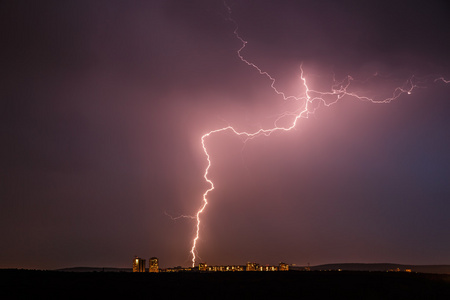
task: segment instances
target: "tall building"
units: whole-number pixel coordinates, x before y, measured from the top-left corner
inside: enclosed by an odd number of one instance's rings
[[[136,256],[133,260],[133,272],[145,272],[145,265],[146,263],[145,259],[142,259]]]
[[[158,258],[154,257],[151,257],[149,260],[149,272],[151,272],[155,273],[159,272],[159,263]]]

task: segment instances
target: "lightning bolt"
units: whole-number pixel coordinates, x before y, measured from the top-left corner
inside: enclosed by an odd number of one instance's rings
[[[207,163],[203,177],[209,186],[203,194],[202,201],[202,205],[194,216],[190,216],[170,217],[175,220],[181,218],[191,218],[196,220],[196,230],[190,253],[192,257],[192,267],[194,267],[197,259],[197,245],[200,235],[201,214],[205,212],[206,207],[208,203],[208,196],[215,188],[213,181],[208,177],[212,162],[206,143],[207,139],[213,135],[219,134],[225,132],[230,132],[235,135],[242,138],[244,143],[251,139],[262,135],[268,136],[275,132],[289,131],[296,127],[298,119],[307,118],[321,105],[328,107],[336,103],[345,96],[353,98],[362,101],[369,101],[373,103],[389,103],[404,94],[410,94],[423,83],[417,78],[413,76],[404,81],[403,85],[394,88],[390,96],[382,99],[375,99],[371,97],[362,95],[351,90],[352,83],[356,81],[352,76],[348,75],[342,80],[338,81],[333,77],[331,88],[327,91],[321,91],[310,88],[307,80],[304,74],[303,64],[300,65],[300,80],[305,92],[300,97],[292,96],[288,96],[283,92],[278,90],[275,85],[277,81],[270,74],[260,68],[255,64],[247,60],[242,53],[248,42],[239,35],[237,22],[231,18],[231,8],[225,3],[224,3],[228,13],[228,20],[235,25],[234,34],[236,38],[240,41],[242,45],[237,51],[237,55],[242,62],[255,69],[261,75],[266,77],[271,83],[270,85],[275,94],[279,95],[285,100],[293,100],[302,103],[296,111],[283,113],[275,120],[273,128],[260,129],[254,132],[238,131],[232,126],[228,126],[210,131],[204,134],[201,138],[201,142]],[[289,126],[277,126],[278,120],[290,115],[293,119]],[[436,82],[439,81],[446,83],[450,82],[442,77],[433,80]],[[373,77],[380,76],[376,72]]]
[[[175,217],[171,215],[166,212],[163,213],[167,216],[171,219],[171,220],[176,221],[176,220],[186,218],[191,219],[195,219],[195,216],[187,215],[182,215]]]
[[[440,81],[442,81],[447,84],[448,83],[450,83],[450,80],[446,80],[445,78],[441,77],[437,78],[433,81],[435,82]]]

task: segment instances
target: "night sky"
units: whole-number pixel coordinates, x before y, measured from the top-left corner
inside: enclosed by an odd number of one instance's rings
[[[1,1],[0,5],[0,118],[1,122],[0,191],[0,268],[131,267],[132,257],[158,257],[162,267],[191,265],[190,251],[196,225],[192,219],[172,220],[169,216],[194,215],[202,203],[202,193],[209,187],[202,177],[207,163],[201,144],[202,134],[230,125],[243,132],[272,127],[279,114],[298,109],[299,102],[285,101],[271,89],[269,79],[241,61],[236,52],[243,46],[233,33],[237,22],[239,35],[249,42],[240,54],[276,79],[276,88],[295,97],[305,92],[300,79],[300,64],[311,85],[328,92],[333,73],[340,80],[349,75],[363,82],[377,72],[382,80],[368,80],[360,92],[380,99],[391,95],[393,89],[414,75],[420,87],[388,104],[377,104],[348,97],[329,107],[318,107],[315,114],[299,121],[295,129],[256,138],[245,143],[230,132],[219,133],[206,140],[212,163],[209,175],[217,188],[209,194],[209,204],[201,218],[201,230],[197,248],[200,260],[213,265],[246,263],[277,264],[281,261],[297,265],[350,262],[386,262],[412,264],[450,264],[450,85],[436,78],[450,79],[450,6],[447,1],[228,1],[231,17],[222,1],[185,1],[181,0],[139,1]]]

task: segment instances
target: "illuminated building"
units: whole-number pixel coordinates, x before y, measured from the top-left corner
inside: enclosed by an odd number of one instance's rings
[[[270,266],[266,265],[268,266],[259,266],[259,271],[278,271],[278,267],[274,266]]]
[[[151,257],[149,260],[149,272],[154,273],[158,273],[159,271],[159,263],[158,258],[154,257]]]
[[[142,259],[136,256],[133,260],[133,272],[145,272],[145,265],[146,263],[145,259]]]
[[[205,263],[199,263],[199,271],[207,271],[207,264]]]
[[[281,271],[288,271],[289,269],[289,265],[285,263],[281,262],[280,261],[278,270]]]
[[[246,271],[257,271],[259,266],[257,263],[254,263],[248,262],[246,266]]]
[[[245,266],[235,265],[228,265],[226,266],[206,266],[206,271],[213,272],[230,272],[241,271],[245,271]]]

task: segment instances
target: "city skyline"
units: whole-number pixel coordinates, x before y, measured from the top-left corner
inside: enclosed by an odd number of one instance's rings
[[[209,265],[204,262],[202,262],[195,266],[186,267],[180,266],[173,267],[159,268],[159,259],[156,257],[151,257],[149,260],[148,268],[146,268],[146,260],[139,257],[135,256],[132,262],[132,273],[139,273],[180,272],[193,272],[197,271],[204,272],[229,272],[252,271],[289,271],[289,265],[281,261],[277,266],[261,265],[258,263],[252,262],[248,262],[243,265]],[[305,268],[304,270],[309,270],[309,268]]]
[[[450,219],[447,212],[450,208],[450,117],[450,43],[447,35],[449,6],[445,1],[432,1],[427,5],[392,3],[388,1],[345,1],[339,4],[332,1],[193,1],[168,0],[143,2],[95,1],[29,3],[25,1],[0,4],[2,47],[2,139],[0,205],[0,268],[27,268],[50,269],[74,266],[103,266],[130,267],[130,253],[153,253],[162,268],[192,264],[191,248],[201,262],[215,262],[217,266],[232,265],[236,262],[259,261],[275,266],[279,260],[299,265],[348,262],[418,264],[450,264]],[[309,117],[300,119],[293,130],[246,140],[228,131],[208,137],[206,141],[211,162],[208,176],[216,188],[208,194],[208,205],[201,217],[199,240],[192,249],[197,223],[192,219],[202,206],[202,196],[209,186],[204,177],[207,165],[201,136],[230,125],[239,132],[256,132],[278,126],[290,126],[291,118],[300,112],[299,99],[312,89],[330,93],[346,85],[351,77],[353,92],[377,99],[390,98],[396,87],[407,87],[403,94],[389,103],[372,103],[347,95],[331,106],[313,103]],[[285,100],[275,89],[293,98]]]

